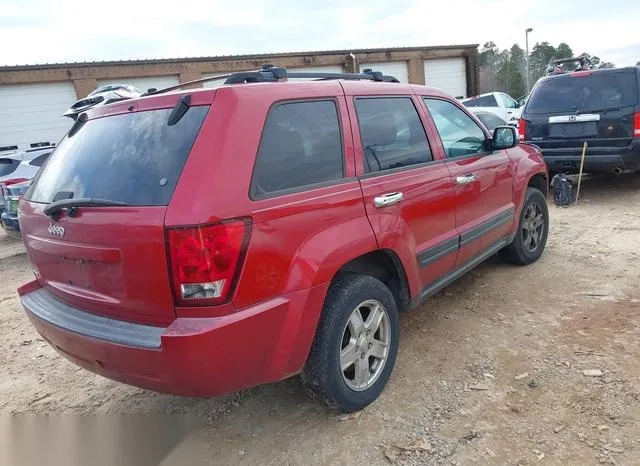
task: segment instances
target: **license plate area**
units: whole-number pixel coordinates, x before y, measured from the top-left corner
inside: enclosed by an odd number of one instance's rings
[[[597,136],[597,122],[557,123],[549,125],[549,138],[568,138],[593,137]]]

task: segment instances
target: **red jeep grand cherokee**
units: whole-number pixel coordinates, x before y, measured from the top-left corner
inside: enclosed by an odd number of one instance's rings
[[[224,84],[212,89],[161,90],[141,98],[94,109],[81,116],[56,149],[21,201],[20,221],[35,280],[18,289],[26,313],[42,336],[67,358],[96,373],[135,386],[186,396],[212,396],[301,374],[305,387],[331,405],[346,411],[358,410],[377,399],[391,375],[398,348],[400,311],[411,309],[498,251],[510,262],[529,265],[541,256],[548,235],[547,172],[537,147],[519,143],[513,127],[498,127],[492,135],[458,102],[434,88],[399,83],[379,73],[343,75],[287,73],[283,68],[266,68],[258,71],[229,75]],[[295,75],[319,80],[286,81]]]

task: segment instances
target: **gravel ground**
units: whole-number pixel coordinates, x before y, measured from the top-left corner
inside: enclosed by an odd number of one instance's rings
[[[640,464],[640,280],[638,269],[640,262],[640,176],[586,180],[580,206],[563,209],[550,205],[552,223],[547,250],[539,262],[529,267],[512,267],[493,258],[430,300],[422,309],[401,316],[401,346],[393,376],[379,401],[356,415],[342,417],[303,396],[296,378],[217,399],[202,400],[167,396],[122,385],[81,370],[57,354],[36,334],[21,309],[14,290],[32,275],[21,243],[0,234],[0,354],[0,413],[129,414],[196,414],[207,423],[200,435],[206,446],[211,464],[577,464]],[[584,371],[601,371],[600,376],[587,376]]]

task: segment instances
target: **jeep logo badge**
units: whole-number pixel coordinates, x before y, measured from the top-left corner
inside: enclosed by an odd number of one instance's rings
[[[60,236],[58,237],[63,237],[65,233],[65,229],[62,227],[54,224],[50,222],[48,229],[48,232],[53,235]]]

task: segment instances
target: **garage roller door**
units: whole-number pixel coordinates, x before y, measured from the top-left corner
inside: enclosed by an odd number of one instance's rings
[[[454,97],[467,97],[466,64],[464,57],[457,58],[430,59],[424,61],[425,79],[426,85],[438,88],[450,94]]]
[[[40,142],[50,142],[57,143],[66,133],[73,123],[71,119],[61,116],[76,100],[75,90],[72,83],[68,82],[61,83],[21,84],[0,85],[0,147],[17,145],[21,149],[28,149],[30,144]]]
[[[408,83],[407,61],[400,61],[398,62],[391,62],[369,63],[360,63],[360,69],[361,73],[364,69],[371,69],[375,71],[379,71],[386,75],[393,76],[397,78],[401,83]]]
[[[146,92],[150,88],[161,89],[179,84],[179,80],[178,76],[155,76],[153,77],[143,77],[117,78],[98,81],[98,87],[109,84],[127,84],[135,87],[142,92]]]

